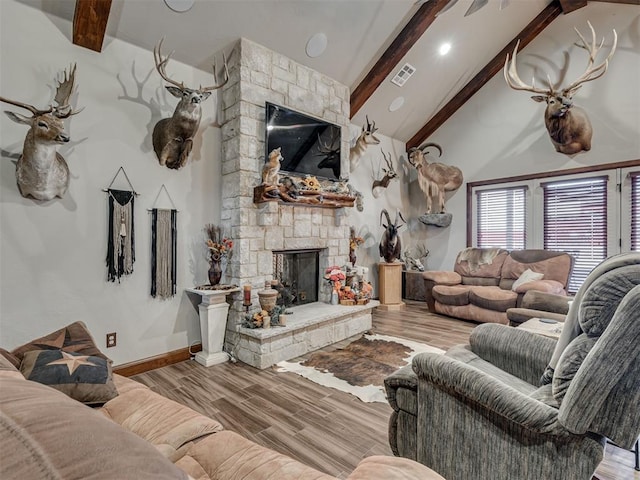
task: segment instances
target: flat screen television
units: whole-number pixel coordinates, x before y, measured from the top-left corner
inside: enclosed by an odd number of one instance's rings
[[[341,180],[341,130],[340,126],[270,103],[266,102],[265,160],[273,149],[280,147],[283,158],[280,169],[281,173],[289,173],[300,176],[309,175],[332,180]]]

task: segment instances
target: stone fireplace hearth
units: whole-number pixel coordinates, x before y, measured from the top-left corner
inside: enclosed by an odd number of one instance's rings
[[[252,286],[253,312],[258,308],[257,292],[266,282],[274,279],[274,252],[312,250],[318,251],[318,285],[325,268],[332,265],[347,264],[349,249],[349,229],[345,208],[321,208],[309,206],[281,204],[277,202],[253,203],[253,188],[261,182],[261,172],[265,159],[264,135],[265,125],[265,102],[282,105],[341,126],[343,133],[341,144],[342,171],[348,171],[348,158],[349,92],[347,87],[319,73],[246,39],[241,39],[234,48],[229,58],[230,81],[223,87],[223,155],[222,170],[223,180],[221,224],[230,229],[234,243],[234,253],[227,267],[226,282]],[[245,312],[240,294],[235,296],[229,312],[225,342],[227,351],[234,352],[236,358],[259,368],[265,368],[281,360],[288,359],[368,330],[371,325],[372,304],[356,307],[331,306],[326,303],[329,295],[319,288],[318,302],[297,306],[287,326],[257,331],[241,327]]]

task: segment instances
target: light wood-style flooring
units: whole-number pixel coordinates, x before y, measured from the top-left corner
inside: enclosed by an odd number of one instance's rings
[[[141,374],[133,377],[163,395],[219,420],[226,429],[235,431],[260,444],[283,453],[319,470],[343,479],[347,477],[362,458],[377,454],[392,455],[388,445],[387,424],[391,409],[387,403],[364,403],[352,395],[319,385],[292,373],[278,373],[273,369],[259,370],[241,363],[227,363],[206,368],[193,361],[187,361]],[[407,301],[407,310],[396,312],[374,312],[373,329],[375,333],[407,338],[444,349],[467,341],[469,334],[476,324],[428,313],[425,303]],[[599,480],[640,480],[640,473],[633,470],[633,453],[608,445],[605,458],[595,474]]]

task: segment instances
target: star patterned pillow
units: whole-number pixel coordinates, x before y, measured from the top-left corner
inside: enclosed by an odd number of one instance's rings
[[[44,384],[63,392],[72,398],[88,405],[100,405],[117,396],[118,392],[113,382],[112,374],[111,361],[100,357],[59,350],[33,350],[25,353],[20,369],[26,379]]]

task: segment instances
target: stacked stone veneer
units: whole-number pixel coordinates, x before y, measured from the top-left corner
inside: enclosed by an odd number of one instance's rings
[[[280,204],[276,202],[253,204],[253,188],[261,183],[261,173],[265,158],[265,102],[271,102],[342,126],[343,133],[341,141],[342,172],[348,171],[348,153],[349,95],[347,87],[284,56],[248,40],[242,38],[235,46],[229,58],[230,81],[223,87],[223,120],[222,131],[223,149],[222,172],[223,179],[221,223],[234,239],[234,253],[227,267],[226,282],[241,285],[252,284],[253,311],[259,306],[257,292],[273,275],[272,251],[311,248],[320,248],[320,271],[333,264],[342,265],[347,262],[349,247],[349,231],[344,210]],[[273,347],[253,344],[249,350],[249,337],[254,340],[260,336],[241,327],[244,311],[241,294],[235,296],[230,309],[225,342],[228,351],[233,351],[240,360],[263,369],[272,360],[281,360],[289,354],[271,355]],[[301,345],[297,347],[287,347],[293,355],[304,353]],[[357,330],[347,326],[339,329],[352,335]],[[335,330],[325,317],[326,328]],[[335,334],[326,337],[340,341]],[[287,328],[293,340],[292,327]],[[314,348],[316,344],[308,346],[307,351]],[[309,329],[311,325],[307,324],[302,328]],[[297,335],[301,343],[303,335]]]

